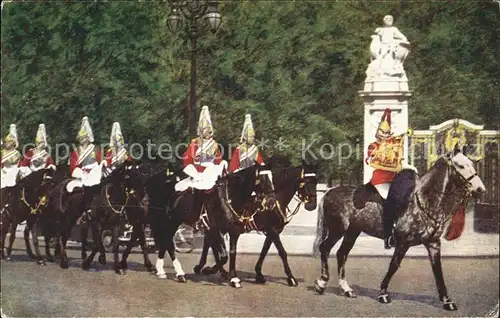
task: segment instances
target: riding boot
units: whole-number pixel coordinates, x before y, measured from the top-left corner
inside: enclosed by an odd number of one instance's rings
[[[389,200],[385,199],[383,202],[383,216],[384,238],[384,248],[387,249],[391,249],[393,246],[394,240],[392,236],[393,234],[393,218],[392,211]]]
[[[84,189],[80,207],[79,211],[81,212],[81,215],[78,223],[85,223],[91,221],[91,211],[90,206],[92,202],[93,196],[93,192],[91,187],[84,187]]]

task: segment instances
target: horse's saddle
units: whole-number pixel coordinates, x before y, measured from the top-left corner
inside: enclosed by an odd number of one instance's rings
[[[374,186],[369,182],[357,187],[353,195],[353,204],[356,209],[360,209],[364,208],[366,203],[372,201],[370,202],[382,203],[383,199],[382,198]]]

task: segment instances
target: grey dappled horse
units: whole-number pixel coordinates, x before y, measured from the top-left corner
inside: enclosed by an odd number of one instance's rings
[[[431,169],[419,179],[413,170],[403,170],[396,177],[391,186],[391,191],[406,191],[410,194],[404,207],[399,209],[394,232],[396,243],[395,250],[386,275],[381,284],[378,300],[382,303],[392,302],[387,290],[390,280],[397,270],[408,249],[412,246],[423,244],[427,248],[440,299],[445,310],[457,310],[457,307],[448,295],[443,276],[441,262],[441,242],[440,238],[443,233],[445,223],[453,216],[456,207],[471,196],[480,194],[485,191],[485,186],[475,171],[473,162],[458,150],[440,157]],[[337,253],[339,284],[346,297],[356,297],[345,277],[345,265],[347,257],[361,231],[378,238],[383,238],[382,207],[381,202],[367,202],[363,208],[357,209],[354,205],[353,199],[354,187],[337,187],[327,191],[319,206],[316,244],[321,255],[321,278],[315,281],[315,290],[322,295],[329,279],[328,259],[331,250],[337,241],[343,237],[343,241]]]

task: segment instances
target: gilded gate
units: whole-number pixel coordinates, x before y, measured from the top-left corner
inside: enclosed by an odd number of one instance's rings
[[[475,125],[465,120],[459,119],[451,119],[438,125],[430,126],[428,130],[415,130],[413,134],[409,139],[409,162],[418,169],[420,175],[427,171],[437,159],[441,155],[453,150],[455,145],[466,146],[468,157],[475,161],[477,172],[486,186],[486,192],[475,205],[474,214],[474,230],[479,232],[498,233],[499,209],[500,176],[498,172],[499,164],[499,145],[500,131],[483,129],[483,125]]]

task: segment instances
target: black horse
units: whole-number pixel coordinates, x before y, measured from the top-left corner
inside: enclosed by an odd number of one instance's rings
[[[442,272],[440,251],[441,245],[440,237],[443,233],[445,224],[454,214],[458,205],[463,203],[470,196],[479,194],[485,191],[484,185],[476,173],[472,161],[457,149],[455,152],[440,157],[431,169],[417,180],[416,173],[412,170],[402,170],[392,182],[389,196],[403,198],[409,193],[408,200],[399,200],[398,218],[395,228],[396,247],[388,271],[381,284],[378,300],[382,303],[390,303],[391,299],[387,291],[390,280],[397,270],[408,249],[412,246],[423,244],[428,252],[436,282],[440,300],[445,310],[454,310],[458,308],[448,295]],[[347,257],[361,231],[378,238],[383,238],[382,211],[381,202],[367,202],[365,207],[357,208],[353,198],[355,187],[341,187],[328,190],[318,208],[317,243],[321,257],[321,278],[315,282],[315,290],[322,295],[329,279],[328,259],[331,249],[339,239],[343,237],[342,243],[337,252],[339,283],[346,297],[357,297],[345,279],[345,265]]]
[[[272,243],[274,243],[282,260],[289,286],[297,286],[297,281],[294,277],[287,260],[287,255],[280,238],[280,234],[300,208],[303,202],[307,211],[313,211],[316,207],[316,168],[303,162],[300,167],[289,167],[272,176],[277,203],[269,209],[260,207],[251,199],[244,203],[244,207],[240,210],[232,201],[224,206],[232,211],[238,211],[236,216],[239,222],[235,222],[228,230],[230,237],[230,286],[240,288],[241,284],[239,279],[236,275],[236,249],[239,236],[244,233],[254,230],[263,232],[266,236],[259,258],[255,267],[257,283],[265,283],[266,281],[262,273],[262,265]],[[213,274],[217,272],[217,267],[211,267],[201,268],[205,265],[210,241],[216,235],[222,235],[212,230],[205,238],[203,251],[199,263],[194,269],[195,273]],[[288,205],[297,192],[299,203],[294,211],[288,210]],[[227,202],[226,194],[222,192],[222,199]],[[226,275],[225,271],[220,267],[221,274]]]
[[[45,264],[45,260],[40,254],[38,238],[38,228],[35,224],[39,218],[44,207],[48,202],[48,192],[53,186],[53,181],[54,169],[41,169],[31,173],[27,176],[19,181],[12,191],[9,202],[10,203],[2,202],[3,212],[1,215],[2,225],[2,229],[1,246],[2,250],[1,254],[3,259],[5,240],[5,233],[10,232],[9,244],[6,251],[6,258],[10,259],[13,244],[15,240],[17,226],[26,219],[27,223],[24,232],[24,238],[26,245],[27,254],[32,258],[36,260],[38,264]],[[31,232],[36,255],[33,254],[29,240],[29,233]],[[7,198],[2,192],[2,201]]]
[[[149,217],[155,243],[158,249],[158,256],[156,267],[158,278],[167,278],[164,269],[164,256],[167,251],[172,260],[178,281],[185,282],[185,274],[180,263],[176,257],[173,241],[174,234],[182,223],[196,227],[201,222],[204,228],[208,230],[217,224],[223,223],[232,218],[231,213],[223,214],[223,210],[220,206],[218,192],[214,190],[225,180],[231,179],[234,186],[239,190],[237,194],[230,194],[234,200],[245,202],[254,190],[270,193],[271,180],[262,177],[259,172],[268,168],[260,167],[254,167],[229,176],[219,179],[215,188],[205,192],[190,189],[179,194],[175,192],[175,184],[180,178],[177,173],[170,174],[162,172],[152,177],[146,187],[149,201],[148,208]],[[215,239],[211,244],[212,249],[223,259],[227,259],[224,241]],[[197,195],[202,199],[197,199]]]
[[[85,233],[89,226],[92,230],[93,242],[92,251],[90,255],[83,260],[82,269],[88,269],[96,253],[99,251],[101,255],[105,255],[104,249],[101,239],[103,231],[111,230],[114,259],[114,271],[119,274],[124,274],[128,267],[126,260],[136,240],[139,239],[144,258],[144,265],[150,272],[154,269],[149,259],[147,250],[144,230],[144,226],[146,222],[146,211],[142,202],[145,195],[145,190],[139,170],[140,161],[131,160],[116,166],[112,172],[101,181],[101,195],[95,197],[92,203],[92,211],[90,224],[88,223],[82,228]],[[128,243],[127,247],[123,254],[121,263],[119,260],[118,249],[119,244],[118,239],[123,222],[129,222],[134,228],[131,239]],[[84,243],[81,248],[85,248]]]
[[[61,182],[57,182],[55,186],[49,194],[49,203],[44,209],[44,221],[42,224],[42,230],[44,234],[46,245],[46,254],[48,260],[54,260],[50,252],[50,241],[53,237],[57,239],[57,243],[55,246],[55,256],[60,256],[60,267],[66,270],[69,266],[66,251],[66,244],[74,227],[81,218],[82,214],[81,207],[81,202],[83,195],[83,188],[79,187],[76,188],[69,194],[66,188],[68,184],[72,180],[67,174],[56,179]],[[82,247],[86,245],[86,236],[87,230],[83,226],[82,235]],[[99,260],[102,265],[106,263],[104,249],[99,256]],[[85,248],[82,248],[82,260],[86,258]],[[64,169],[65,165],[60,169],[58,165],[58,170],[67,172],[68,168]],[[100,193],[94,189],[98,189],[101,184],[94,186],[93,192]]]

